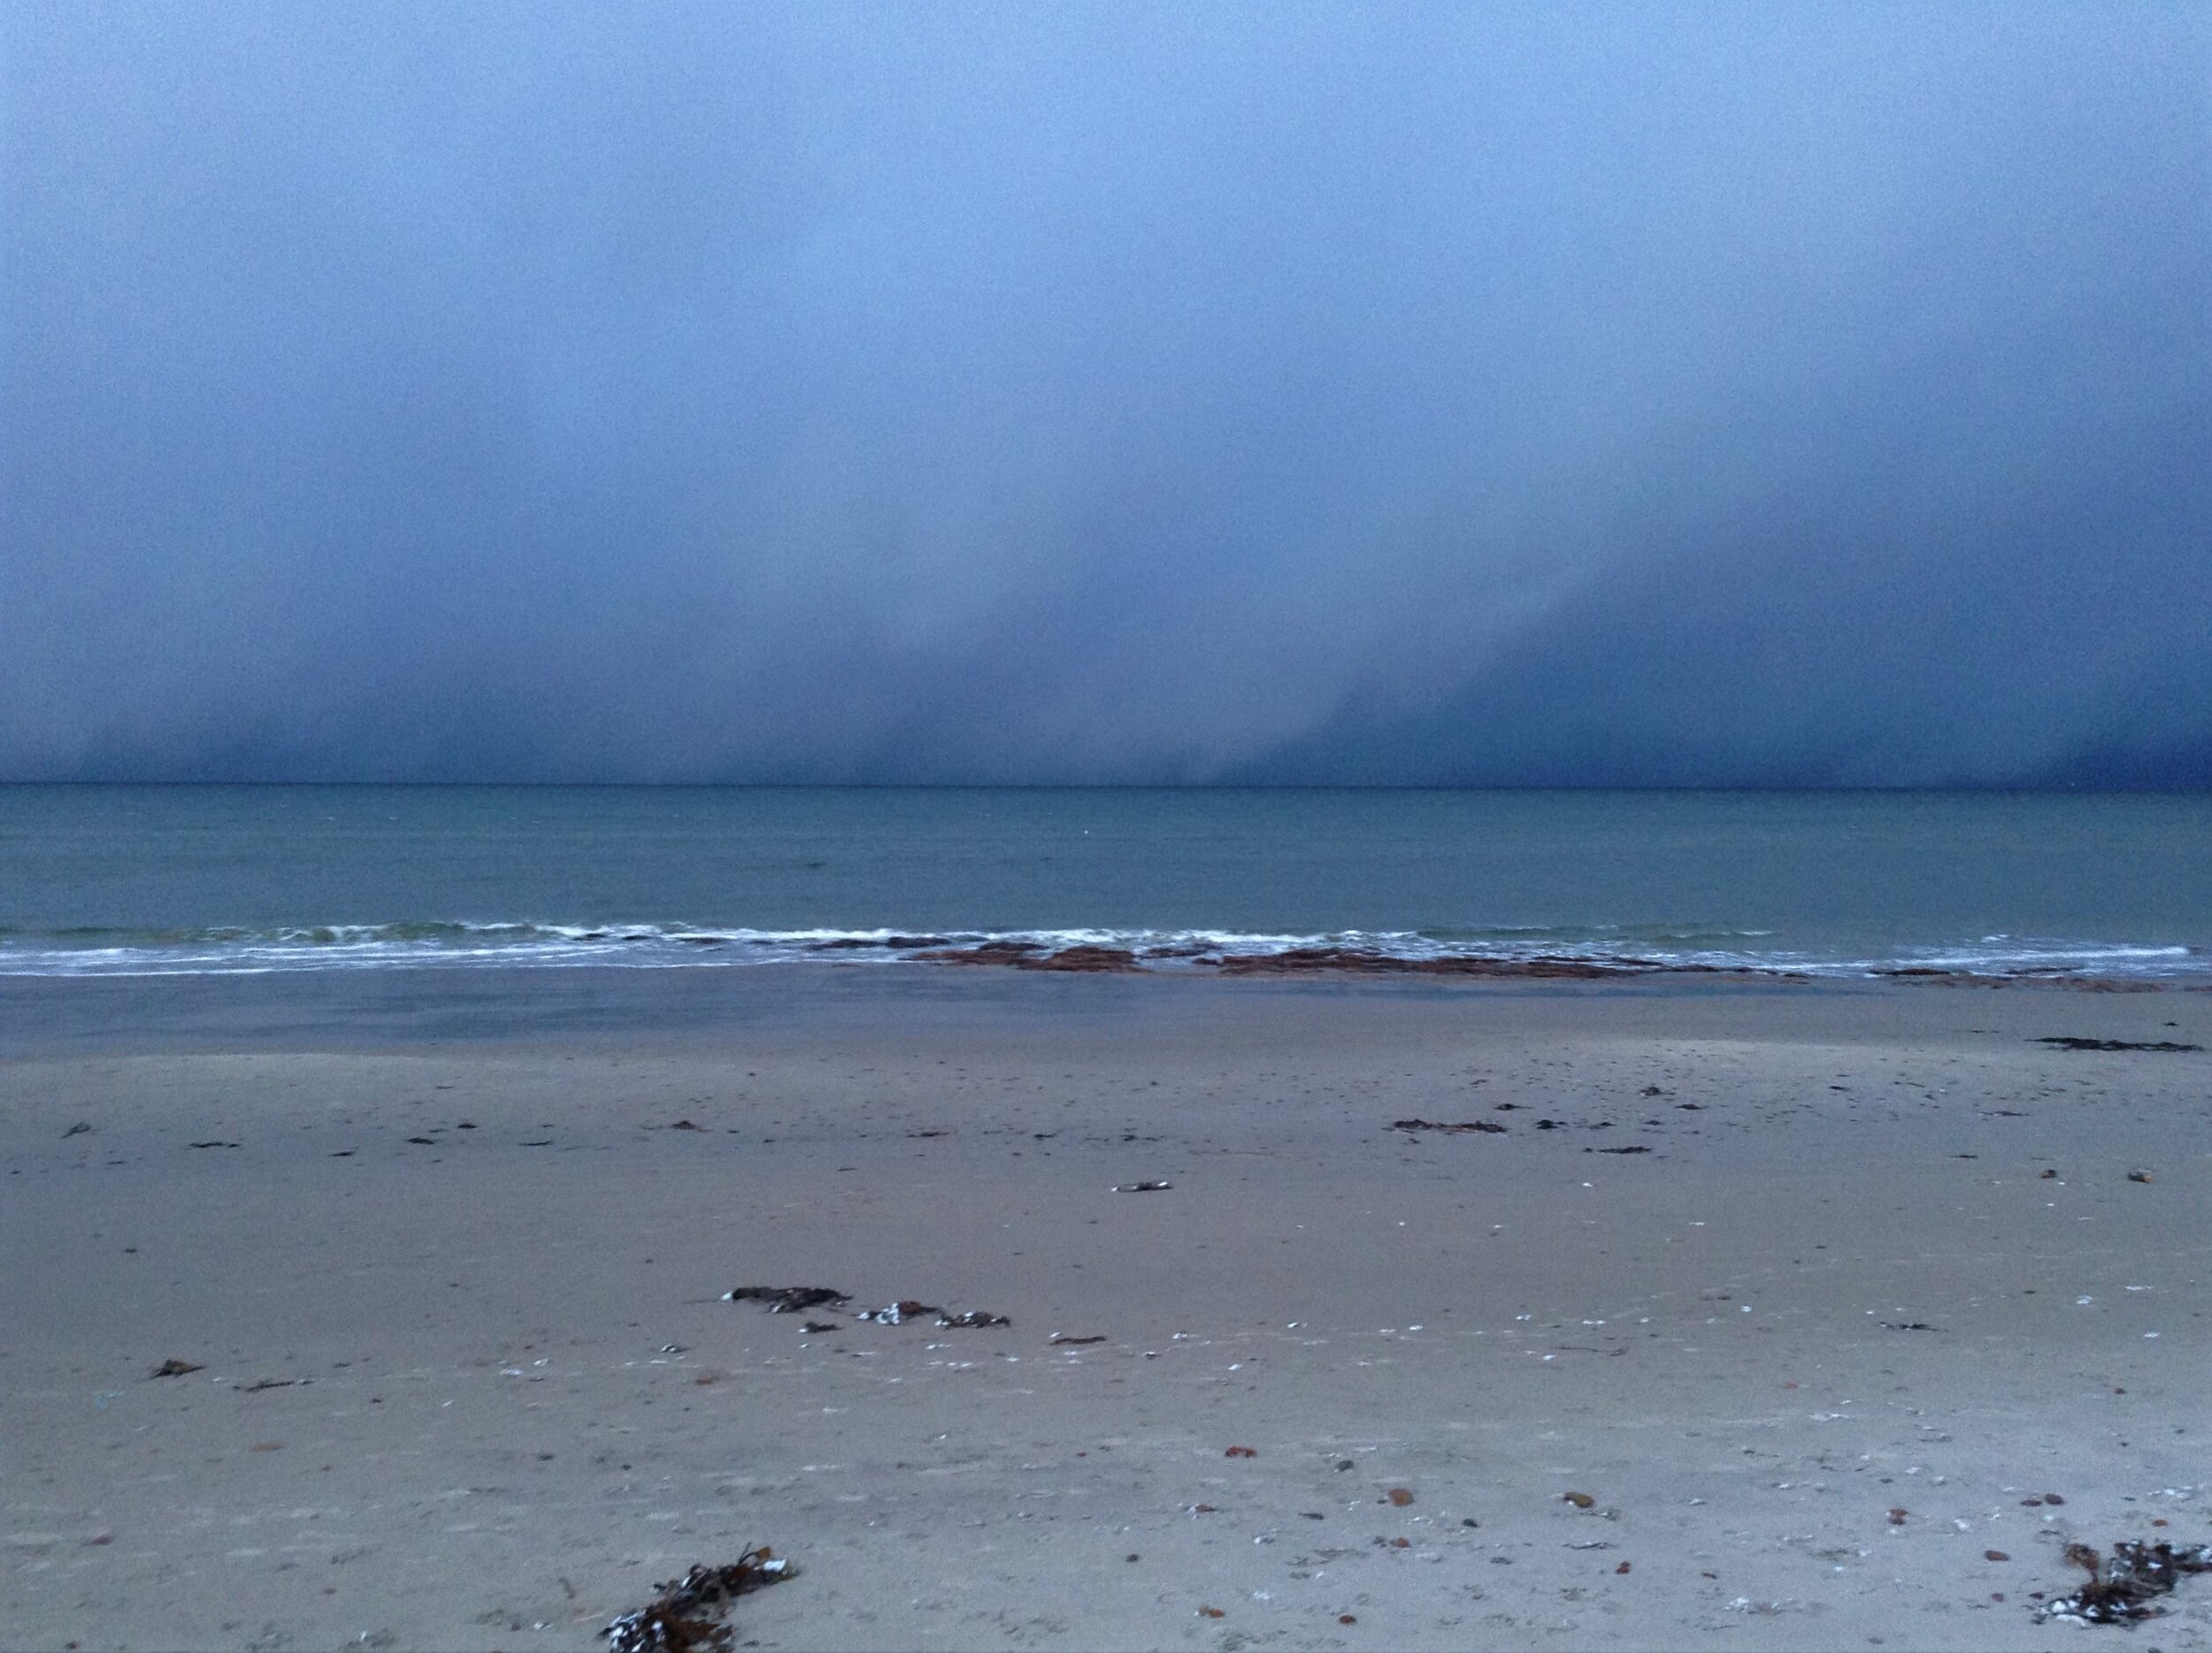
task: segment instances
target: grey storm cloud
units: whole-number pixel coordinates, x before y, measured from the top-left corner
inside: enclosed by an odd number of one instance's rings
[[[1209,6],[257,5],[10,6],[0,26],[0,778],[121,778],[2212,785],[2212,13],[2197,5]]]

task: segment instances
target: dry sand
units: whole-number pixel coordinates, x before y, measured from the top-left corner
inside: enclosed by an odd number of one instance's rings
[[[737,1606],[739,1642],[784,1648],[2066,1647],[2124,1633],[2032,1622],[2031,1593],[2070,1588],[2064,1542],[2212,1538],[2207,1200],[2212,1176],[2212,1055],[2051,1050],[2045,1034],[2212,1043],[2212,995],[2013,988],[1436,990],[1095,980],[955,1014],[886,1001],[870,1014],[551,1040],[257,1049],[252,1038],[70,1049],[0,1063],[0,1640],[15,1648],[581,1648],[664,1578],[768,1543],[797,1575]],[[775,1315],[719,1294],[753,1283],[837,1287],[857,1310],[903,1297],[1010,1316],[1004,1330]],[[2148,1640],[2169,1650],[2207,1644],[2212,1578],[2185,1582]],[[1394,1131],[1410,1117],[1503,1123],[1503,1134]]]

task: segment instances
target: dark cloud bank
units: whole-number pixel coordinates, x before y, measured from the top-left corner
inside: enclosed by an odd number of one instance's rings
[[[2212,15],[2198,5],[1392,7],[294,6],[10,6],[0,21],[0,777],[2212,785]]]

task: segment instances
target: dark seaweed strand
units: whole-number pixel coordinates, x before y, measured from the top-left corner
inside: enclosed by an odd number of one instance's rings
[[[2065,1558],[2089,1572],[2089,1581],[2070,1594],[2055,1599],[2032,1611],[2039,1623],[2055,1617],[2095,1625],[2126,1625],[2166,1612],[2159,1599],[2172,1593],[2183,1576],[2212,1571],[2212,1544],[2177,1549],[2169,1542],[2147,1544],[2137,1540],[2115,1542],[2108,1565],[2093,1547],[2077,1543],[2067,1546]]]
[[[663,1593],[646,1607],[617,1618],[601,1633],[609,1640],[611,1653],[721,1653],[730,1646],[731,1630],[720,1618],[738,1595],[790,1576],[772,1560],[772,1552],[764,1547],[746,1550],[735,1562],[714,1568],[695,1565],[680,1580],[671,1580],[657,1587]]]

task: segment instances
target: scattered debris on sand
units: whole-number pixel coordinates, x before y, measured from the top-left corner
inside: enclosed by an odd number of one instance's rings
[[[1172,1184],[1164,1180],[1144,1180],[1125,1185],[1114,1185],[1111,1191],[1137,1193],[1171,1190]]]
[[[941,1328],[980,1329],[1011,1326],[1008,1316],[972,1310],[955,1314],[940,1311],[935,1323]]]
[[[2068,1544],[2064,1558],[2089,1573],[2089,1581],[2075,1591],[2048,1602],[2032,1611],[2038,1623],[2055,1618],[2095,1625],[2130,1625],[2138,1620],[2161,1616],[2167,1611],[2158,1599],[2173,1592],[2183,1575],[2212,1572],[2212,1544],[2179,1549],[2163,1542],[2153,1545],[2132,1540],[2116,1542],[2108,1564],[2091,1545]]]
[[[157,1379],[179,1377],[204,1369],[202,1364],[190,1362],[173,1357],[164,1360],[149,1374],[150,1378]]]
[[[1390,1128],[1409,1133],[1424,1132],[1435,1132],[1446,1134],[1504,1134],[1508,1128],[1505,1125],[1493,1121],[1468,1121],[1449,1123],[1415,1118],[1394,1121]]]
[[[772,1313],[795,1313],[822,1305],[840,1305],[850,1300],[850,1294],[819,1287],[799,1287],[780,1288],[744,1285],[723,1294],[722,1301],[765,1301]]]
[[[618,1617],[603,1631],[613,1653],[718,1653],[731,1645],[731,1629],[721,1619],[738,1595],[793,1576],[788,1565],[764,1547],[747,1550],[734,1563],[713,1568],[695,1565],[682,1579],[657,1586],[663,1593],[646,1607]]]
[[[1105,1334],[1072,1335],[1055,1333],[1049,1339],[1049,1345],[1055,1347],[1071,1347],[1092,1345],[1107,1342]]]
[[[2183,1053],[2200,1051],[2205,1048],[2200,1044],[2169,1041],[2136,1042],[2064,1036],[2044,1036],[2032,1042],[2068,1050],[2105,1052],[2139,1051]]]
[[[1257,1455],[1256,1449],[1248,1446],[1232,1445],[1225,1449],[1224,1456],[1232,1458],[1256,1458]]]
[[[901,1299],[880,1309],[859,1311],[855,1318],[860,1320],[891,1326],[902,1324],[905,1320],[928,1315],[942,1315],[944,1311],[938,1306],[926,1304],[914,1299]]]

